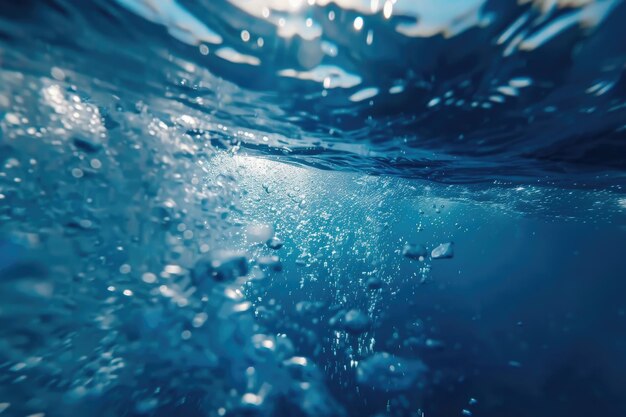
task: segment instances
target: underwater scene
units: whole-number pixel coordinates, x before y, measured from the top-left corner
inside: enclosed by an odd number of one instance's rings
[[[621,0],[0,0],[0,417],[626,417],[626,2]]]

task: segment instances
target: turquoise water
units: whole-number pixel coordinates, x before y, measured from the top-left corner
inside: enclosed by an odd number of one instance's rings
[[[347,0],[111,1],[35,0],[0,4],[0,416],[398,416],[626,416],[626,304],[625,297],[626,198],[624,191],[626,99],[624,30],[625,6],[622,1],[369,1]]]

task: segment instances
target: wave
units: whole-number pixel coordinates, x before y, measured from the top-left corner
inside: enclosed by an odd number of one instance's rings
[[[188,135],[220,147],[244,149],[251,154],[277,156],[290,162],[337,170],[359,170],[453,183],[466,182],[541,183],[570,187],[620,188],[626,166],[626,44],[622,43],[626,5],[619,1],[490,1],[484,0],[440,1],[289,0],[168,1],[128,0],[104,1],[47,0],[0,5],[0,37],[3,86],[0,107],[6,114],[16,114],[15,93],[49,81],[93,100],[111,129],[125,111],[145,111],[171,124],[184,125]]]

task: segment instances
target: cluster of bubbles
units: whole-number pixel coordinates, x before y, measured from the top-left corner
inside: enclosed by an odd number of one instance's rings
[[[71,84],[62,70],[54,68],[49,77],[37,77],[4,70],[1,96],[10,101],[0,123],[3,138],[0,177],[1,288],[0,399],[3,408],[19,415],[72,415],[86,412],[101,416],[130,412],[149,416],[185,411],[209,416],[294,414],[312,416],[344,416],[344,407],[330,395],[325,374],[300,349],[301,342],[285,335],[298,325],[277,321],[282,306],[272,300],[272,285],[301,276],[300,287],[313,283],[324,267],[333,290],[330,301],[305,299],[319,293],[303,291],[295,305],[297,314],[331,330],[328,346],[335,355],[345,356],[360,387],[394,393],[425,384],[427,366],[417,359],[403,358],[375,349],[374,331],[384,291],[392,287],[392,278],[382,275],[380,264],[391,260],[399,265],[403,256],[421,265],[414,273],[426,280],[432,259],[452,257],[452,243],[434,246],[430,253],[422,245],[409,245],[395,254],[377,253],[369,231],[348,220],[352,212],[314,205],[328,203],[326,183],[306,184],[307,170],[237,155],[237,146],[223,147],[192,134],[200,120],[188,115],[161,116],[141,102],[133,103]],[[365,222],[381,233],[389,226],[389,213],[383,205],[392,191],[387,180],[358,176],[355,183],[366,189],[386,188],[365,211]],[[362,242],[352,249],[363,272],[359,285],[366,297],[361,305],[348,300],[343,278],[354,265],[351,259],[339,260],[337,250],[356,238]],[[302,327],[294,335],[305,332],[316,347],[311,356],[325,349],[313,330]],[[299,273],[282,274],[285,259],[293,259]],[[321,227],[310,218],[313,209],[328,226]],[[284,169],[289,182],[268,172]],[[357,204],[360,195],[351,191],[350,198]],[[277,190],[287,184],[292,190]]]
[[[253,255],[233,245],[229,235],[243,229],[232,217],[237,212],[239,188],[235,178],[212,170],[217,151],[207,142],[193,140],[179,123],[161,119],[142,106],[127,108],[120,102],[98,102],[70,84],[3,72],[3,97],[12,96],[11,112],[5,113],[0,125],[3,137],[0,182],[1,247],[0,268],[2,341],[0,345],[1,387],[2,408],[18,415],[37,413],[56,415],[115,415],[128,412],[148,414],[170,410],[201,410],[202,415],[272,414],[279,405],[308,416],[339,415],[343,412],[327,393],[320,373],[308,359],[298,356],[290,339],[269,334],[256,322],[253,309],[242,293],[243,284],[280,270],[280,262],[275,255]],[[246,234],[252,245],[261,240],[270,252],[283,246],[268,226],[249,226]]]

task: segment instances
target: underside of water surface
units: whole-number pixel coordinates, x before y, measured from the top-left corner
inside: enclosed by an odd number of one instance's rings
[[[626,411],[626,2],[615,0],[24,0],[0,2],[0,417],[249,417],[564,417],[625,417]]]

